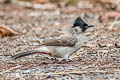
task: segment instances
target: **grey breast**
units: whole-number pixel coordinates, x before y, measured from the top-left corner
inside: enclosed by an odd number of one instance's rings
[[[56,54],[55,52],[54,56],[59,58],[63,57],[68,58],[76,53],[76,51],[78,51],[81,47],[83,44],[85,38],[83,34],[78,34],[80,35],[76,35],[77,42],[75,46],[71,47],[69,47],[63,46],[65,47],[61,46],[56,46],[55,50]]]

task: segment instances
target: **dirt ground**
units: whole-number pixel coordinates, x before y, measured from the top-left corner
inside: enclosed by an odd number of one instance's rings
[[[0,24],[3,24],[16,31],[20,33],[21,34],[11,37],[5,37],[0,39],[0,80],[119,80],[120,78],[120,28],[120,24],[119,20],[113,21],[100,22],[99,17],[104,14],[102,10],[96,10],[96,8],[90,9],[80,9],[71,5],[72,6],[66,7],[64,7],[60,8],[55,5],[51,5],[44,7],[39,8],[36,6],[23,5],[19,4],[0,4]],[[84,19],[87,23],[92,24],[93,24],[95,28],[95,32],[86,32],[85,34],[87,38],[87,39],[83,46],[76,54],[73,58],[73,59],[68,61],[64,60],[60,61],[59,60],[55,60],[47,55],[43,55],[37,54],[20,58],[16,60],[11,60],[11,56],[15,54],[27,51],[32,50],[39,47],[40,43],[40,39],[42,39],[48,36],[53,36],[55,31],[59,31],[68,29],[72,27],[74,20],[79,16]]]

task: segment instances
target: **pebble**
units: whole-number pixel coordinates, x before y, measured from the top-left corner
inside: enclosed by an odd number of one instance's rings
[[[112,47],[114,45],[112,44],[106,44],[107,47]]]
[[[106,50],[98,50],[99,53],[108,53],[110,51]]]

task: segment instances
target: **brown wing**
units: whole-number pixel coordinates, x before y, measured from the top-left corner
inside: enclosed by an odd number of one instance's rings
[[[64,34],[58,37],[54,37],[46,39],[42,42],[42,45],[53,46],[72,46],[70,47],[74,46],[76,46],[74,45],[78,42],[77,41],[76,37],[73,36],[69,34]]]

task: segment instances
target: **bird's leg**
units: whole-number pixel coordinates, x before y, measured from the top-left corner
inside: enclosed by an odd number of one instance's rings
[[[52,63],[55,63],[59,62],[59,59],[53,57],[50,59],[54,62]]]

